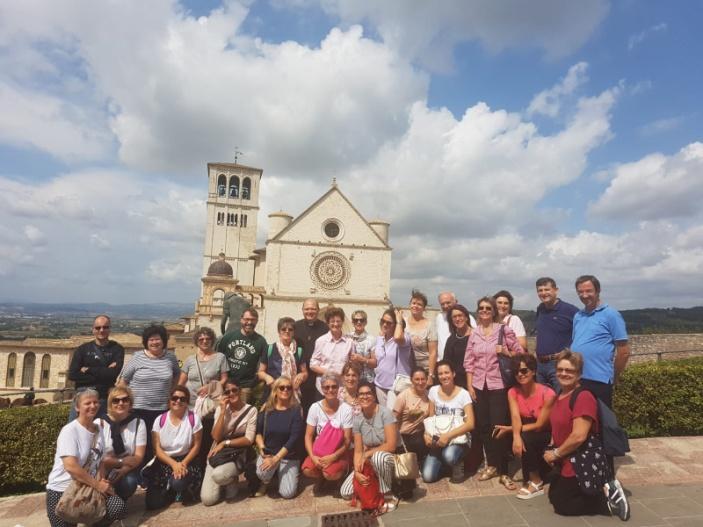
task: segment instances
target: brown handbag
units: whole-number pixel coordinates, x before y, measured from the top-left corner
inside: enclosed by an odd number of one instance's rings
[[[68,523],[75,524],[81,523],[91,525],[101,520],[106,514],[106,498],[101,492],[90,486],[75,480],[72,480],[66,491],[64,491],[55,509],[55,514]],[[94,435],[91,450],[95,448],[97,441],[97,437],[100,432],[99,429]],[[90,463],[90,454],[82,469],[87,470]]]

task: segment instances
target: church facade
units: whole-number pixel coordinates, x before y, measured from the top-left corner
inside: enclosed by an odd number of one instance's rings
[[[203,274],[200,298],[196,303],[194,316],[189,318],[187,331],[207,325],[219,333],[223,302],[226,295],[234,293],[245,297],[260,311],[260,319],[257,328],[269,341],[275,338],[277,320],[284,316],[301,317],[302,301],[311,297],[318,299],[322,308],[332,305],[342,307],[349,317],[355,309],[364,309],[369,317],[369,329],[374,334],[382,312],[389,305],[391,258],[392,249],[389,245],[389,223],[379,220],[367,221],[334,181],[329,189],[296,218],[283,211],[269,214],[265,248],[256,248],[260,189],[263,173],[261,169],[230,163],[209,163],[206,238],[203,256]]]

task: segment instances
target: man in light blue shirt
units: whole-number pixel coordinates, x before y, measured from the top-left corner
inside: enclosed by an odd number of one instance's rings
[[[608,406],[612,408],[613,386],[624,369],[630,354],[628,338],[624,320],[618,311],[601,302],[600,297],[600,283],[596,277],[591,275],[583,275],[576,280],[576,291],[585,308],[575,314],[573,324],[573,336],[571,349],[582,354],[584,359],[584,365],[581,383]]]

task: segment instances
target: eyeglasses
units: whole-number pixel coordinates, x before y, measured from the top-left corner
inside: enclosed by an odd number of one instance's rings
[[[322,388],[323,391],[330,391],[337,390],[340,388],[336,385],[323,385]]]
[[[287,391],[292,391],[293,387],[290,385],[280,385],[279,387],[278,385],[278,390],[282,392]]]
[[[131,402],[131,400],[129,396],[124,396],[126,397],[116,397],[112,399],[111,404],[115,405],[118,404],[122,403],[126,404],[130,402]]]
[[[196,340],[201,341],[210,341],[212,340],[211,337],[200,337]]]
[[[479,306],[478,309],[479,313],[481,311],[489,311],[489,312],[493,310],[494,309],[490,306]]]
[[[392,325],[395,323],[391,320],[381,319],[381,325]]]
[[[561,374],[567,374],[572,375],[576,373],[576,369],[570,368],[556,368],[556,373]]]
[[[352,319],[352,321],[354,324],[361,323],[366,323],[366,319],[360,318],[354,318],[356,319]]]
[[[106,325],[102,326],[94,326],[94,330],[99,331],[104,330],[108,330],[112,327],[109,325]]]
[[[172,396],[170,399],[171,402],[177,403],[179,402],[184,403],[188,402],[188,398],[185,396]]]
[[[294,328],[290,327],[283,327],[285,328],[281,328],[280,332],[285,332],[287,333],[294,332]]]
[[[521,369],[517,370],[517,373],[523,375],[527,375],[531,370],[528,368],[519,368]]]
[[[358,397],[372,397],[372,392],[368,391],[363,391],[365,392],[358,392]]]
[[[226,397],[227,396],[231,394],[236,394],[240,393],[240,389],[238,388],[233,388],[225,390],[224,389],[223,393]]]

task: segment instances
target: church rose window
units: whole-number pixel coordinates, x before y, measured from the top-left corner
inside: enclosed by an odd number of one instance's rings
[[[343,233],[343,228],[341,222],[336,219],[328,219],[323,223],[322,228],[323,233],[325,237],[328,241],[338,241],[342,237]]]
[[[313,282],[320,288],[330,290],[338,289],[344,286],[348,281],[350,277],[350,266],[348,261],[342,254],[332,251],[327,251],[316,256],[311,265],[310,271]]]

